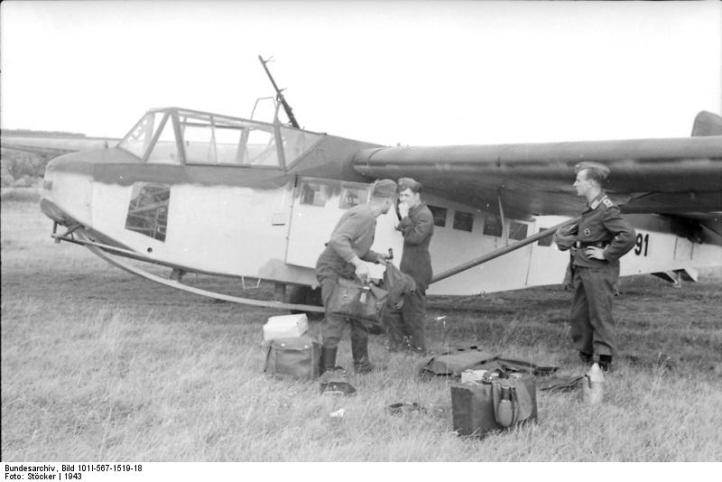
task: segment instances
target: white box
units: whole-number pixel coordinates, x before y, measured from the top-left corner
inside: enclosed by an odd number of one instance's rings
[[[307,314],[301,314],[283,315],[270,317],[267,322],[263,327],[263,333],[264,341],[268,341],[280,338],[292,338],[301,336],[306,333],[308,326]]]
[[[461,372],[461,379],[460,381],[462,384],[467,383],[474,383],[482,381],[484,376],[488,371],[483,369],[477,370],[468,369]]]

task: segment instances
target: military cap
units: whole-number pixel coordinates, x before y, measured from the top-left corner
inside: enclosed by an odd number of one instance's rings
[[[587,161],[579,162],[575,167],[575,172],[578,173],[583,170],[588,169],[589,174],[589,178],[593,179],[599,182],[606,180],[610,173],[610,168],[607,166],[600,163]]]
[[[400,192],[406,189],[410,189],[412,192],[417,193],[421,192],[422,188],[422,184],[412,178],[408,177],[403,177],[398,180],[398,191]]]
[[[390,179],[382,179],[375,182],[373,188],[372,195],[375,197],[391,198],[397,196],[397,186],[396,182]]]

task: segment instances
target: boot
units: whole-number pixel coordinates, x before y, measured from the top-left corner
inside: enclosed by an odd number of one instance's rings
[[[583,352],[584,351],[579,351],[579,357],[583,364],[591,364],[593,361],[593,357],[591,354]]]
[[[598,363],[603,372],[607,372],[611,371],[612,365],[612,356],[610,355],[599,355],[599,361]]]
[[[344,368],[336,366],[337,347],[330,348],[328,347],[322,347],[321,360],[321,366],[320,373],[322,374],[327,371],[341,370]]]
[[[351,343],[353,363],[355,373],[362,374],[368,373],[374,370],[374,365],[370,363],[368,356],[368,343],[367,339],[360,340],[352,338]]]

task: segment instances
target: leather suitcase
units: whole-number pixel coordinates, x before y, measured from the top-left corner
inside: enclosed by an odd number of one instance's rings
[[[534,377],[530,375],[522,375],[506,380],[498,380],[506,385],[516,384],[515,390],[524,391],[522,403],[524,413],[518,419],[514,419],[510,425],[506,427],[498,422],[501,415],[497,413],[500,399],[500,384],[491,382],[473,383],[456,383],[451,385],[453,429],[460,435],[477,437],[481,438],[491,432],[500,430],[509,429],[522,424],[537,420],[536,386]]]

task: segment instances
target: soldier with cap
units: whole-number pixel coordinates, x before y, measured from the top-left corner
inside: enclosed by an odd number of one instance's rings
[[[413,278],[416,284],[416,290],[405,295],[402,307],[399,311],[388,311],[385,317],[389,339],[389,348],[392,352],[407,349],[423,354],[427,351],[424,328],[425,308],[425,292],[432,278],[432,271],[429,246],[434,229],[433,214],[420,197],[422,184],[411,178],[400,178],[398,182],[399,198],[399,212],[400,224],[395,228],[402,233],[404,240],[400,270]]]
[[[372,262],[386,261],[387,256],[370,250],[374,240],[377,217],[388,212],[395,202],[397,185],[392,179],[378,180],[373,186],[371,199],[368,204],[358,205],[349,209],[342,215],[316,265],[316,275],[321,288],[323,304],[327,309],[329,300],[339,278],[354,279],[354,275],[363,281],[368,279],[369,269],[365,261]],[[368,358],[368,330],[361,321],[327,312],[322,323],[322,347],[321,368],[322,372],[336,369],[337,347],[346,325],[350,323],[351,333],[351,347],[355,373],[368,373],[374,369]]]
[[[588,205],[577,225],[571,228],[562,228],[555,233],[555,242],[561,250],[572,249],[572,282],[574,295],[571,313],[571,335],[578,348],[580,357],[585,364],[596,360],[603,370],[609,370],[615,350],[614,333],[614,320],[612,314],[612,302],[614,294],[614,287],[619,275],[619,259],[633,247],[635,242],[635,231],[622,217],[619,209],[600,188],[610,173],[609,167],[596,163],[583,162],[574,167],[577,173],[574,185],[578,196],[586,198]]]

